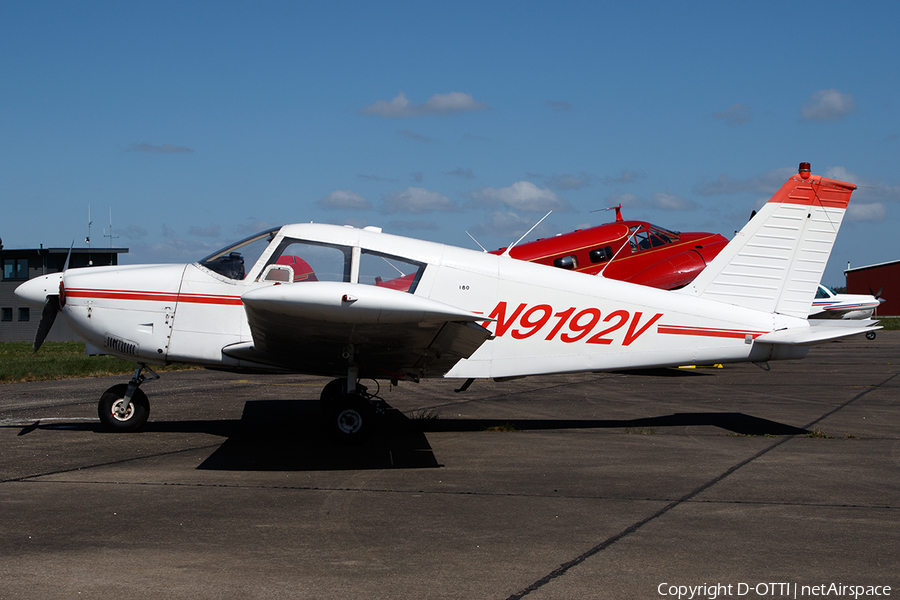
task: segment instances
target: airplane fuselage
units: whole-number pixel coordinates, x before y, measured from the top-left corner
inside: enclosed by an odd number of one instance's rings
[[[789,325],[789,318],[662,290],[568,272],[500,256],[353,228],[310,224],[283,227],[243,279],[233,279],[198,264],[71,269],[65,273],[62,312],[72,328],[101,352],[148,364],[181,362],[223,369],[285,369],[333,376],[335,368],[314,366],[328,361],[268,364],[228,355],[227,348],[254,341],[243,297],[258,290],[280,286],[322,286],[322,282],[308,281],[289,283],[260,278],[275,252],[288,238],[339,247],[351,258],[364,250],[404,257],[425,264],[414,295],[481,316],[493,337],[447,372],[448,377],[513,377],[528,374],[649,367],[695,363],[803,357],[806,347],[786,348],[752,342],[761,335]],[[350,263],[348,283],[353,284],[358,265]],[[358,343],[348,328],[345,344]],[[340,310],[330,328],[340,330]],[[368,286],[356,287],[363,297]],[[432,376],[427,370],[415,376]]]

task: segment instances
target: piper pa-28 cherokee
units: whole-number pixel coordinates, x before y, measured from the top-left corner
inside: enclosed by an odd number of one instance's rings
[[[119,431],[137,430],[148,420],[149,402],[139,385],[156,376],[149,366],[178,361],[222,370],[301,373],[335,377],[320,394],[327,427],[344,443],[363,441],[386,404],[359,383],[360,379],[415,381],[429,376],[466,379],[463,389],[476,378],[506,379],[531,375],[802,358],[811,344],[876,329],[876,321],[834,321],[812,324],[806,318],[855,185],[811,175],[807,162],[688,286],[673,292],[575,273],[511,258],[386,234],[377,229],[315,224],[289,225],[253,236],[190,265],[119,266],[72,269],[28,281],[15,290],[20,297],[44,308],[35,343],[37,349],[58,312],[90,346],[89,351],[115,355],[138,364],[130,383],[113,386],[101,396],[98,412],[104,427]]]

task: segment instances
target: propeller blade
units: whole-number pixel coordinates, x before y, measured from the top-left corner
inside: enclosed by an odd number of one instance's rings
[[[37,352],[43,343],[51,328],[60,309],[59,299],[59,295],[48,295],[44,305],[33,345],[34,352]]]
[[[63,271],[64,272],[68,269],[72,251],[74,247],[74,240],[73,240],[68,253],[64,264]]]

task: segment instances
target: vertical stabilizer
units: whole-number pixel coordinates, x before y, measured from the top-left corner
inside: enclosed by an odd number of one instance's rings
[[[809,174],[809,163],[801,163],[799,174],[791,177],[783,186],[683,292],[748,308],[806,318],[824,271],[852,192],[856,185]]]

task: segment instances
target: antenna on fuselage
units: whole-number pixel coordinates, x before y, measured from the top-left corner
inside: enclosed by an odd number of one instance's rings
[[[619,205],[600,209],[593,210],[588,212],[592,213],[595,212],[599,212],[611,210],[616,210],[616,222],[622,222],[625,220],[622,218],[621,211],[622,206],[621,203]]]
[[[542,218],[515,242],[508,247],[502,254],[504,256],[509,256],[510,251],[520,242],[535,229],[538,225],[552,213],[552,211],[550,211]]]
[[[488,252],[485,247],[480,244],[468,231],[464,231],[486,254]]]
[[[626,247],[630,246],[632,240],[636,234],[640,229],[640,227],[635,227],[628,237],[625,244],[622,245],[613,256],[596,275],[597,277],[602,277],[606,269],[616,258],[622,251]]]

